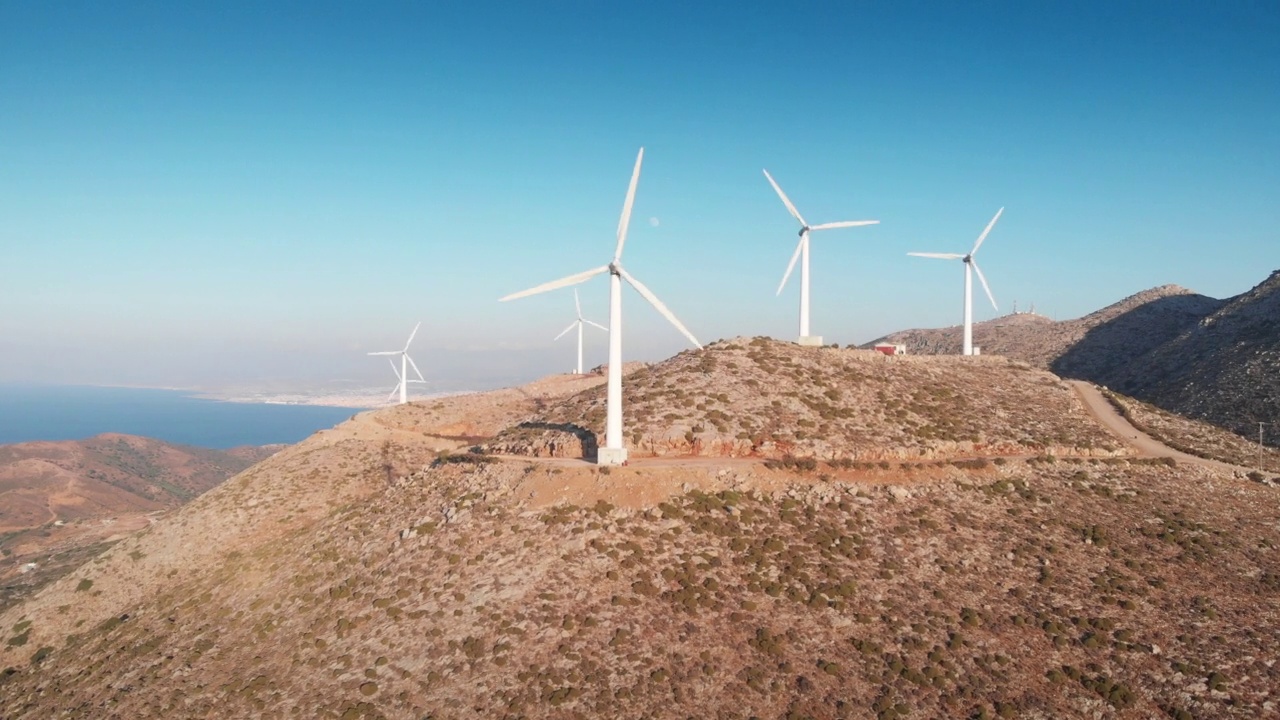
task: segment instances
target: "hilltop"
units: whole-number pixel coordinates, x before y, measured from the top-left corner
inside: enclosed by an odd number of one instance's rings
[[[1261,284],[1226,303],[1143,356],[1141,366],[1120,367],[1108,373],[1113,386],[1133,396],[1185,415],[1203,419],[1250,437],[1256,437],[1258,421],[1280,423],[1280,270]],[[1270,445],[1280,445],[1280,427],[1273,425]]]
[[[1223,302],[1175,285],[1165,285],[1134,294],[1104,308],[1077,319],[1058,321],[1033,313],[1012,314],[973,324],[974,343],[987,355],[998,355],[1020,360],[1041,368],[1051,368],[1065,376],[1083,378],[1095,372],[1094,363],[1109,367],[1131,361],[1167,341],[1222,306]],[[868,348],[878,342],[906,344],[909,353],[924,355],[956,355],[960,353],[962,329],[959,325],[947,328],[906,330],[888,335],[864,346]],[[1089,344],[1062,364],[1064,357],[1087,339]]]
[[[0,446],[0,534],[28,529],[58,520],[74,521],[122,512],[154,510],[178,506],[274,452],[279,447],[246,447],[224,451],[174,444],[154,439],[115,433],[108,433],[77,441],[39,441]]]
[[[1257,436],[1257,422],[1280,422],[1280,323],[1280,271],[1249,291],[1229,300],[1216,300],[1174,285],[1161,286],[1134,295],[1082,318],[1057,322],[1035,315],[1014,315],[974,324],[974,337],[984,354],[997,354],[1025,361],[1065,377],[1078,378],[1121,390],[1127,394],[1173,412],[1208,421],[1247,436]],[[892,334],[880,340],[905,344],[911,354],[959,353],[960,327],[933,330],[910,330]]]
[[[713,343],[700,352],[686,351],[661,364],[634,371],[624,384],[624,420],[633,457],[740,457],[777,458],[792,456],[861,461],[987,455],[1032,455],[1047,452],[1106,455],[1124,450],[1080,411],[1074,393],[1054,375],[1004,358],[938,358],[892,357],[857,349],[806,348],[765,338],[738,338]],[[605,406],[603,386],[549,403],[484,445],[489,451],[522,455],[590,457],[603,433]]]
[[[1276,613],[1258,599],[1280,590],[1276,489],[1207,467],[1145,456],[1101,431],[1075,393],[1050,374],[999,358],[873,358],[867,352],[806,348],[760,339],[734,339],[628,373],[627,390],[644,456],[621,468],[595,468],[537,432],[591,438],[597,421],[571,414],[594,409],[603,376],[558,376],[530,386],[368,412],[272,456],[146,528],[0,618],[0,715],[14,718],[285,717],[379,718],[526,717],[1255,717],[1273,711],[1280,670],[1269,658],[1280,633]],[[795,436],[802,419],[818,423],[827,411],[833,440]],[[747,422],[765,425],[780,406],[767,439],[737,445]],[[957,440],[918,432],[954,415]],[[688,446],[678,444],[690,423],[706,423]],[[477,453],[486,446],[523,456]]]
[[[276,451],[278,447],[247,447],[224,451],[173,444],[150,438],[110,433],[78,441],[32,442],[0,446],[0,550],[7,561],[0,574],[7,584],[0,598],[1,608],[63,573],[89,556],[85,552],[101,552],[104,541],[144,526],[147,514],[177,507]],[[36,572],[19,572],[28,561],[37,563]]]

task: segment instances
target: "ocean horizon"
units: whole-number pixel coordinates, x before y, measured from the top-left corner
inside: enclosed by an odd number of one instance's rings
[[[0,385],[0,445],[33,441],[79,440],[105,433],[120,433],[150,437],[179,444],[218,449],[249,445],[294,444],[322,429],[331,427],[364,410],[358,408],[276,403],[230,402],[199,397],[197,391],[89,386]]]

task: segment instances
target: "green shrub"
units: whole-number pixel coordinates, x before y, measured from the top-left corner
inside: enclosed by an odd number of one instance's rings
[[[473,450],[463,453],[454,454],[446,451],[439,454],[433,462],[431,467],[436,468],[450,464],[469,464],[480,465],[498,462],[496,458],[477,452]]]

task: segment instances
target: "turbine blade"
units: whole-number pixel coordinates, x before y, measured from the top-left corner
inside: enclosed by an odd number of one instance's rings
[[[413,368],[414,372],[418,375],[419,380],[425,382],[425,379],[420,371],[411,357],[406,354],[405,356],[408,361],[409,365]]]
[[[579,295],[578,291],[575,287],[574,292],[575,305],[577,316],[581,321],[582,317],[582,314]]]
[[[399,370],[396,366],[393,360],[388,359],[388,361],[393,370],[393,372],[399,381],[402,381],[403,379],[400,374]]]
[[[372,352],[366,354],[372,356],[392,356],[401,354],[402,351],[387,351],[383,352]]]
[[[811,231],[816,230],[822,230],[840,228],[855,227],[879,224],[879,220],[867,220],[865,221],[843,221],[821,224],[809,227]]]
[[[616,264],[620,259],[625,242],[633,205],[644,153],[643,146],[638,153],[618,227],[616,248],[613,260]]]
[[[970,255],[975,254],[1003,212],[1004,208],[1002,207],[997,212],[977,240]]]
[[[554,338],[553,337],[553,342],[558,340],[565,335],[574,329],[578,325],[580,321],[575,320],[559,334]]]
[[[397,395],[403,382],[402,381],[396,385],[393,389],[389,395],[387,399],[390,400],[394,399]]]
[[[608,328],[592,321],[588,320],[584,320],[583,322],[587,323],[587,324],[607,332]]]
[[[912,252],[906,253],[910,256],[912,256],[941,259],[963,259],[964,255],[953,253],[934,253]]]
[[[998,306],[990,289],[986,279],[977,263],[971,259],[970,263],[971,263],[994,309],[999,310]]]
[[[543,284],[530,289],[508,295],[498,301],[503,302],[546,292],[584,282],[590,278],[609,271],[608,265],[597,268]]]
[[[790,213],[803,227],[808,225],[798,211],[767,170],[763,170],[764,174]]]
[[[419,321],[415,326],[405,346],[404,350],[407,351],[413,340],[419,328],[420,328],[421,322]]]
[[[669,309],[643,284],[621,268],[618,268],[619,274],[630,284],[662,315],[670,322],[688,339],[701,350],[702,346],[697,340]]]
[[[779,295],[785,286],[793,270],[800,255],[806,238],[802,235],[791,258],[785,273],[775,295]]]

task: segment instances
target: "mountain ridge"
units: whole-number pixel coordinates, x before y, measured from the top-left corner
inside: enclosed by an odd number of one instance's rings
[[[6,562],[0,569],[0,608],[16,602],[125,535],[145,526],[156,513],[174,509],[279,449],[275,446],[213,450],[120,433],[106,433],[80,440],[26,442],[0,446],[0,550]]]
[[[1273,381],[1280,369],[1280,275],[1276,270],[1252,289],[1226,300],[1213,299],[1176,285],[1164,285],[1139,292],[1078,319],[1062,321],[1045,319],[1023,320],[1024,315],[1008,316],[974,324],[975,343],[985,352],[1019,359],[1065,377],[1082,379],[1113,388],[1170,411],[1206,421],[1244,435],[1257,432],[1257,422],[1280,422],[1280,383]],[[959,328],[902,330],[875,341],[905,344],[911,354],[946,354],[959,353]],[[1277,444],[1278,432],[1270,444]]]

